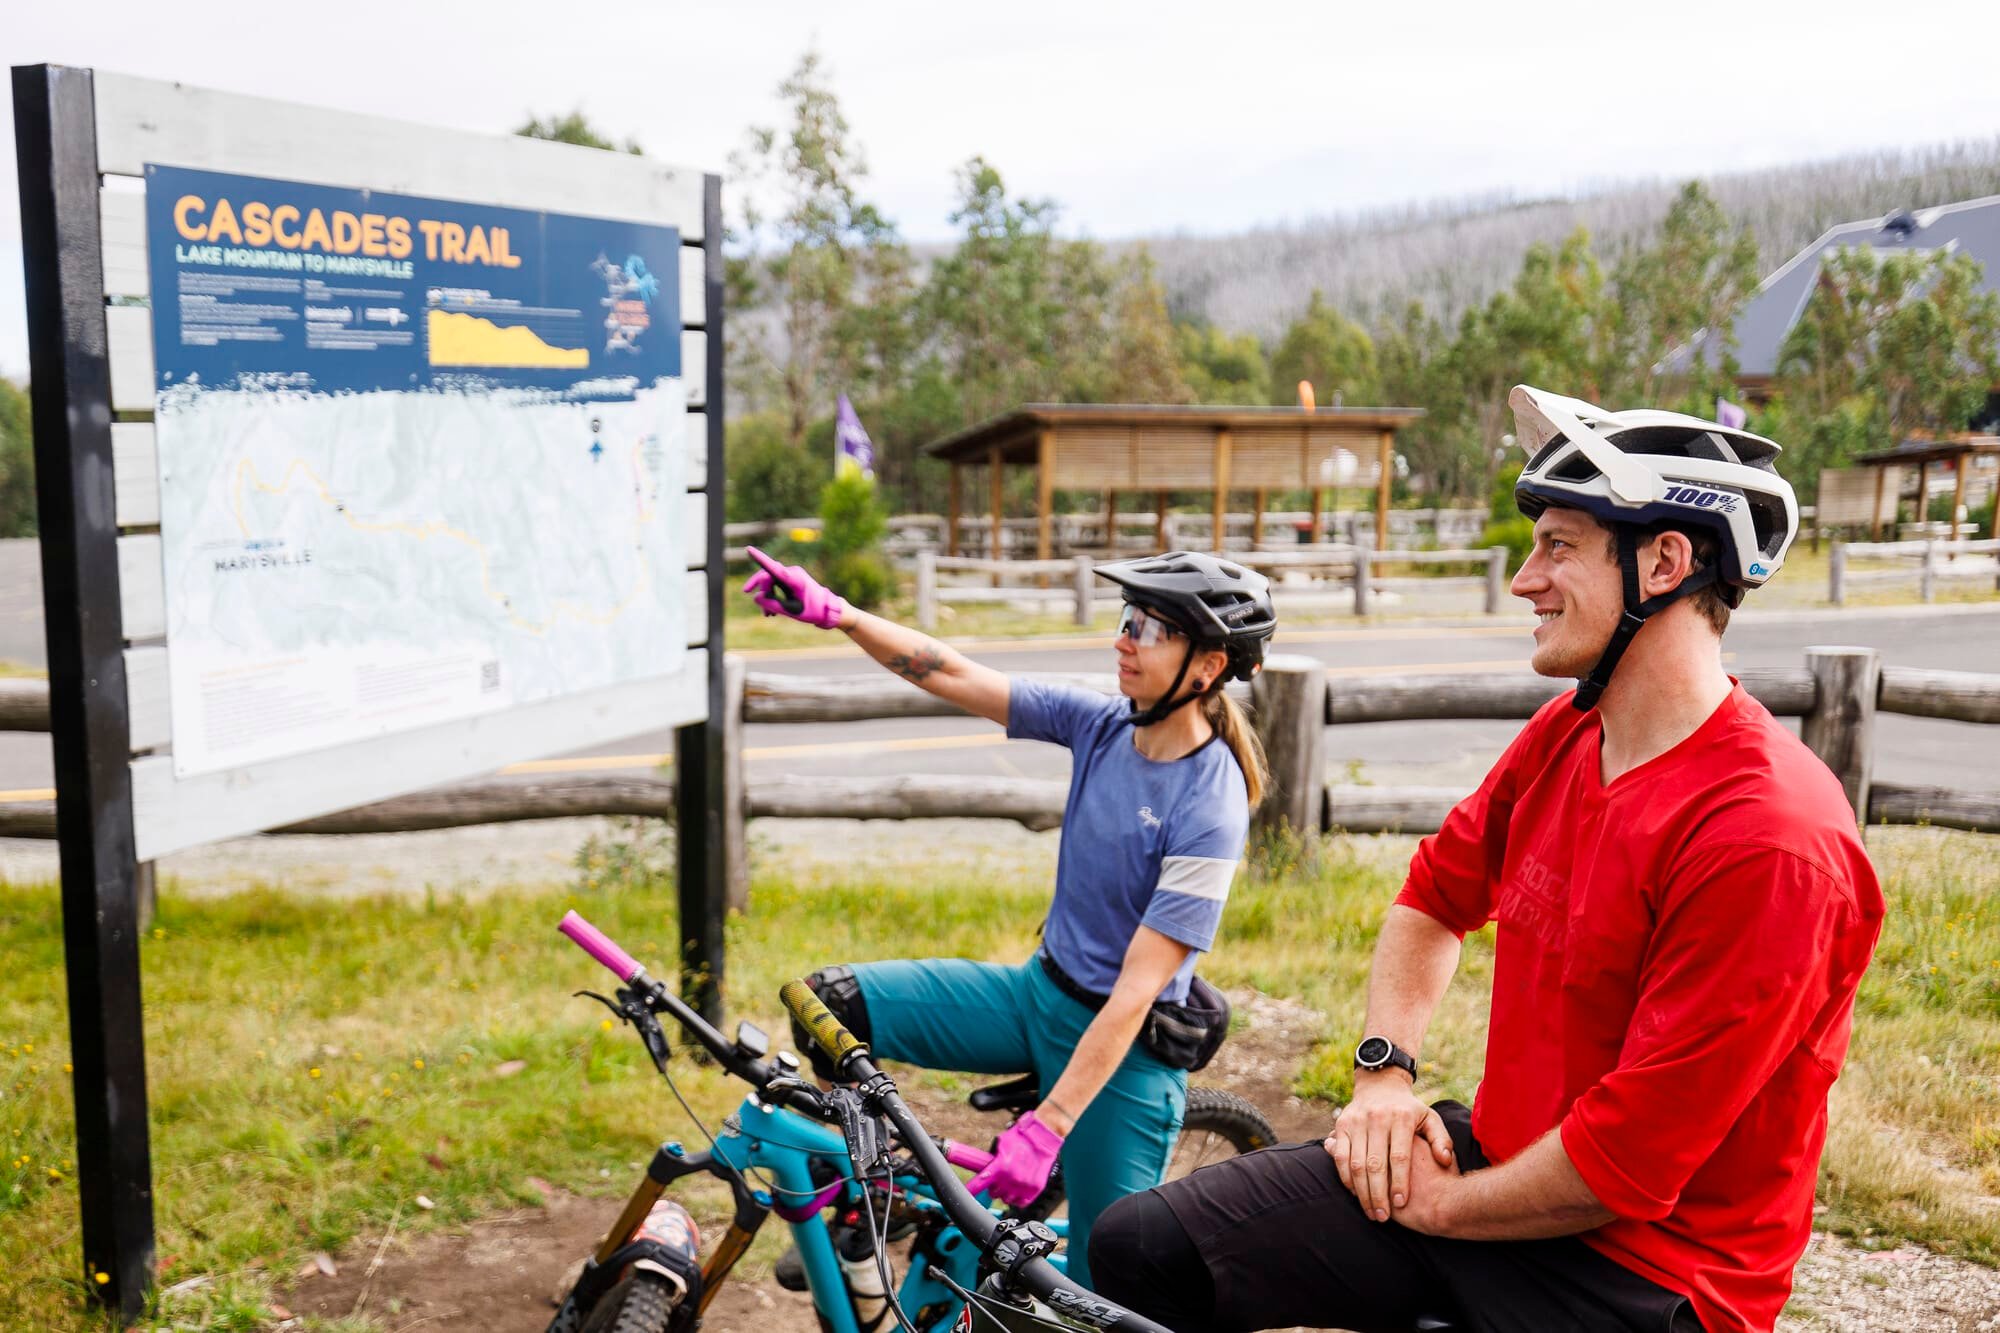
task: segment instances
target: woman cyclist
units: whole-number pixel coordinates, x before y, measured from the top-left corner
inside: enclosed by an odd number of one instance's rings
[[[820,997],[878,1056],[940,1070],[1037,1076],[1043,1100],[999,1137],[994,1163],[968,1184],[1018,1208],[1041,1194],[1059,1158],[1069,1206],[1069,1275],[1086,1286],[1089,1227],[1110,1202],[1161,1182],[1182,1120],[1188,1070],[1204,1063],[1227,1028],[1227,1004],[1193,974],[1197,954],[1210,948],[1266,777],[1259,741],[1223,686],[1256,675],[1275,624],[1266,578],[1209,555],[1178,553],[1106,565],[1097,572],[1122,586],[1125,604],[1115,645],[1120,698],[1003,674],[915,631],[849,606],[799,567],[779,564],[751,547],[760,569],[744,586],[762,610],[845,633],[876,661],[919,687],[1007,728],[1008,736],[1064,744],[1074,755],[1053,898],[1036,958],[1018,967],[950,958],[825,967],[808,980]],[[799,1044],[827,1077],[815,1044],[801,1034]]]

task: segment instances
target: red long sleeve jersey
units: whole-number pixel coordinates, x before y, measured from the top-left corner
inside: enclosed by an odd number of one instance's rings
[[[1709,1333],[1770,1329],[1789,1294],[1792,1270],[1808,1240],[1815,1181],[1827,1125],[1827,1094],[1847,1051],[1853,999],[1880,932],[1882,894],[1838,780],[1739,685],[1693,736],[1607,785],[1600,775],[1601,720],[1561,697],[1539,711],[1481,785],[1418,850],[1399,900],[1463,934],[1498,920],[1486,1071],[1474,1107],[1473,1130],[1492,1162],[1503,1162],[1558,1125],[1568,1157],[1616,1220],[1581,1238],[1619,1264],[1688,1297]]]

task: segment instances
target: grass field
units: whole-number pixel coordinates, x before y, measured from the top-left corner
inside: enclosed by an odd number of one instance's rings
[[[266,889],[192,903],[168,892],[144,957],[162,1287],[207,1274],[211,1281],[166,1303],[158,1327],[219,1330],[260,1328],[274,1282],[309,1255],[392,1223],[408,1233],[539,1200],[528,1176],[581,1192],[622,1192],[659,1135],[698,1137],[669,1103],[635,1041],[569,992],[602,983],[601,972],[552,930],[565,907],[577,906],[648,959],[660,960],[671,896],[660,884],[587,892],[545,888],[458,898],[324,901]],[[1878,1244],[1906,1238],[1991,1263],[2000,1250],[2000,841],[1923,829],[1870,833],[1891,902],[1887,932],[1858,1007],[1853,1055],[1833,1098],[1834,1126],[1821,1181],[1822,1225]],[[81,1309],[60,935],[55,894],[44,885],[0,891],[0,1186],[0,1306],[9,1328],[95,1328]],[[837,856],[798,859],[754,884],[754,915],[732,921],[729,939],[731,1009],[778,1031],[777,985],[820,962],[908,954],[1025,957],[1045,904],[1048,866],[962,857],[944,848],[922,887],[886,883]],[[1298,1073],[1299,1092],[1340,1099],[1376,922],[1399,884],[1409,840],[1338,838],[1278,855],[1239,882],[1209,974],[1220,984],[1295,997],[1325,1014],[1325,1043]],[[1465,1098],[1480,1075],[1490,940],[1475,936],[1425,1052],[1427,1088]],[[704,1115],[720,1114],[741,1095],[712,1073],[680,1061],[681,1085]]]

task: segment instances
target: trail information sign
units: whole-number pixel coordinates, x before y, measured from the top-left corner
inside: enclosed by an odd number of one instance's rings
[[[677,302],[680,238],[675,229],[149,165],[146,189],[174,768],[185,777],[677,672],[685,650],[682,511],[687,414]]]

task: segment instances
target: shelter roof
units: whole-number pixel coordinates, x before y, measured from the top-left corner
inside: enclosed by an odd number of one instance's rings
[[[1941,440],[1922,438],[1907,439],[1894,448],[1854,457],[1851,461],[1856,465],[1877,467],[1904,464],[1919,464],[1947,460],[1969,455],[2000,455],[2000,436],[1962,436]]]
[[[1422,417],[1423,409],[1395,407],[1352,407],[1322,408],[1091,404],[1028,404],[980,423],[926,446],[929,455],[951,462],[985,462],[996,447],[1006,463],[1034,463],[1037,458],[1037,435],[1044,429],[1080,426],[1134,429],[1204,427],[1246,433],[1312,427],[1316,433],[1332,428],[1352,432],[1356,439],[1371,439],[1384,430],[1394,431]]]

